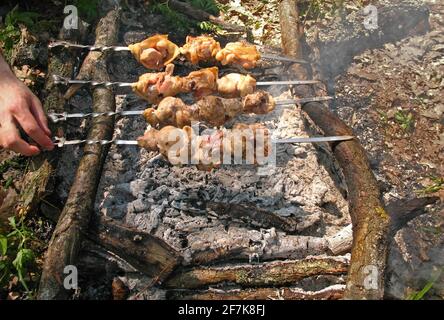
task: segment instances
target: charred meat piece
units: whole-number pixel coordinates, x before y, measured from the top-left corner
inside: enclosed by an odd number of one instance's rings
[[[189,61],[193,64],[197,64],[201,61],[209,61],[213,60],[216,55],[221,49],[219,42],[215,41],[212,37],[206,36],[199,36],[195,37],[191,36],[187,36],[186,40],[186,44],[180,49],[181,54],[183,54],[186,58]]]
[[[221,50],[216,54],[216,59],[221,62],[222,65],[230,64],[239,65],[246,69],[250,69],[256,67],[257,63],[260,58],[260,55],[256,47],[256,46],[242,42],[232,42],[234,43],[229,43]]]
[[[180,53],[179,47],[169,40],[167,35],[155,35],[141,42],[134,44],[128,46],[130,50],[134,56],[137,60],[139,62],[147,68],[155,70],[161,70],[165,66],[173,61]]]

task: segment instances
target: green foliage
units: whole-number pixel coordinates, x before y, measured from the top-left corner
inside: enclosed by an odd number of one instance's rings
[[[18,6],[17,4],[8,14],[7,13],[5,20],[5,24],[6,26],[11,25],[16,26],[20,23],[26,25],[24,26],[32,27],[40,16],[41,15],[35,12],[23,11],[19,11]]]
[[[10,177],[5,180],[3,176],[4,173],[11,169],[22,170],[24,170],[26,166],[28,159],[22,156],[19,156],[6,160],[1,163],[0,164],[0,182],[3,186],[6,189],[10,187],[12,185],[13,179],[14,178]]]
[[[99,0],[74,0],[74,5],[78,8],[80,17],[84,19],[85,21],[90,22],[97,18],[97,14],[98,10],[97,10],[99,2]]]
[[[210,33],[210,32],[218,34],[223,30],[221,27],[208,21],[203,21],[198,24],[199,27],[202,31]]]
[[[163,15],[167,22],[171,26],[178,31],[187,33],[190,29],[197,28],[204,32],[217,32],[222,31],[220,27],[208,21],[198,22],[190,19],[185,15],[170,8],[167,1],[160,1],[162,2],[157,2],[151,5],[150,10],[151,12]],[[219,9],[213,0],[190,0],[186,2],[188,2],[193,6],[197,8],[208,12],[215,15],[219,13]]]
[[[168,4],[168,2],[159,2],[161,3],[156,3],[151,6],[151,12],[163,15],[168,23],[174,28],[182,32],[186,32],[192,27],[193,23],[184,15],[171,9]]]
[[[34,26],[36,22],[40,15],[37,12],[19,11],[17,4],[5,17],[4,26],[0,30],[0,45],[4,50],[7,60],[11,57],[12,50],[15,44],[19,43],[21,33],[19,26],[20,24],[24,25],[29,28]]]
[[[420,300],[424,299],[424,296],[430,291],[441,276],[442,272],[443,274],[444,269],[440,269],[433,275],[431,280],[427,282],[425,286],[420,291],[416,292],[414,292],[407,297],[406,300]]]
[[[33,251],[30,247],[30,243],[36,239],[33,233],[24,223],[23,219],[17,222],[14,216],[9,219],[9,224],[11,228],[11,231],[8,235],[0,234],[0,286],[5,287],[9,285],[9,281],[13,278],[16,277],[27,293],[28,297],[31,297],[33,293],[29,288],[29,280],[32,280],[28,273],[36,266],[35,261],[36,257]]]
[[[425,195],[434,193],[439,191],[444,188],[444,178],[436,177],[431,177],[432,183],[432,184],[420,190],[417,190],[416,193],[418,194]]]
[[[400,126],[404,131],[408,131],[410,129],[414,126],[414,122],[413,115],[412,113],[408,113],[401,111],[397,111],[395,114],[395,120]]]
[[[217,4],[216,4],[214,0],[187,0],[189,1],[184,1],[189,3],[194,7],[200,9],[209,13],[213,15],[218,15],[219,13],[219,8]]]

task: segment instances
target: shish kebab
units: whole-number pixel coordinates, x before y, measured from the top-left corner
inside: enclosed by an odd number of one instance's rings
[[[140,97],[150,103],[159,103],[164,97],[175,96],[180,93],[192,93],[197,100],[204,96],[217,93],[222,96],[230,98],[239,97],[243,97],[254,92],[257,86],[282,85],[300,85],[315,84],[319,82],[314,80],[302,81],[303,80],[285,81],[270,81],[258,82],[252,76],[235,73],[231,73],[219,78],[218,73],[219,69],[216,67],[207,68],[191,72],[186,77],[173,76],[174,68],[174,64],[169,64],[166,68],[164,72],[150,73],[146,73],[140,76],[138,81],[133,83],[117,82],[100,82],[85,80],[73,80],[67,79],[57,76],[53,76],[55,83],[72,84],[87,84],[91,86],[103,86],[110,87],[114,86],[123,87],[131,87],[134,92]]]
[[[222,164],[237,164],[249,161],[249,164],[257,164],[262,165],[267,163],[273,143],[310,143],[333,142],[352,140],[354,136],[310,137],[304,137],[281,139],[272,139],[269,131],[263,124],[237,124],[231,129],[213,130],[208,134],[197,135],[190,126],[186,126],[181,129],[171,126],[167,126],[159,130],[155,129],[148,129],[144,135],[136,140],[65,140],[61,138],[56,138],[55,145],[62,147],[66,145],[84,144],[98,144],[135,145],[150,151],[157,151],[161,154],[173,165],[182,165],[195,164],[199,170],[210,170],[218,167]]]
[[[281,105],[285,104],[304,103],[316,100],[325,99],[325,97],[321,97],[275,101],[271,95],[264,91],[258,91],[241,98],[224,98],[216,96],[207,96],[191,105],[186,105],[180,98],[166,97],[158,104],[157,108],[148,108],[144,110],[136,111],[128,111],[97,113],[77,113],[73,114],[63,113],[51,113],[47,116],[54,122],[64,121],[70,118],[79,118],[120,115],[127,116],[143,115],[146,120],[152,127],[159,128],[170,125],[180,128],[191,125],[192,121],[202,122],[212,127],[218,127],[223,125],[228,121],[241,114],[266,114],[272,112],[277,104]]]
[[[162,35],[158,34],[148,38],[138,43],[132,44],[128,46],[99,46],[81,45],[64,42],[54,42],[48,45],[51,48],[60,46],[69,47],[75,47],[92,51],[131,51],[136,60],[147,68],[155,70],[160,70],[173,61],[181,54],[189,61],[193,64],[197,64],[201,61],[218,61],[223,65],[239,65],[246,69],[250,69],[256,66],[258,61],[262,58],[297,63],[307,63],[306,61],[289,57],[265,54],[259,53],[256,46],[245,42],[235,42],[229,43],[222,49],[220,43],[209,36],[204,35],[195,37],[191,36],[187,36],[185,45],[180,48],[168,39],[168,35]]]

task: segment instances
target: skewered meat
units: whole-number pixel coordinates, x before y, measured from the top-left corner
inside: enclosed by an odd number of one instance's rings
[[[178,94],[183,91],[183,79],[179,77],[172,75],[174,70],[174,64],[169,64],[166,68],[165,72],[153,73],[147,73],[140,76],[138,82],[133,84],[133,90],[137,95],[151,103],[157,103],[161,101],[163,97],[174,96]]]
[[[266,114],[274,110],[275,106],[275,102],[270,94],[264,91],[259,91],[254,94],[250,94],[245,97],[243,101],[244,105],[244,113]]]
[[[146,67],[150,69],[159,70],[176,59],[179,54],[183,54],[187,60],[196,65],[200,61],[210,61],[215,59],[225,65],[230,64],[239,65],[246,69],[254,68],[261,57],[256,46],[242,42],[238,42],[228,43],[222,50],[219,42],[208,36],[200,36],[196,37],[188,36],[186,39],[186,44],[181,48],[169,40],[167,35],[155,35],[139,43],[133,44],[128,46],[130,50],[138,61]]]
[[[150,69],[159,70],[173,61],[180,53],[179,47],[169,40],[167,35],[155,35],[139,43],[133,44],[128,46],[130,50],[134,56],[137,60],[139,62],[147,68]]]
[[[193,92],[193,95],[197,98],[208,95],[212,93],[217,92],[218,68],[216,67],[211,67],[192,72],[184,78],[183,85],[184,92]]]
[[[260,58],[260,55],[255,45],[251,45],[243,42],[233,42],[226,45],[224,49],[220,50],[216,55],[216,59],[221,62],[222,65],[233,64],[237,64],[241,66],[246,69],[250,69],[255,67],[257,63]]]
[[[150,108],[146,109],[143,115],[148,123],[154,127],[162,127],[170,125],[181,128],[191,124],[193,117],[193,112],[192,108],[184,103],[181,99],[172,97],[167,97],[162,100],[159,105],[157,109]]]
[[[144,117],[151,126],[156,127],[162,127],[170,125],[180,128],[191,125],[191,121],[200,121],[214,127],[222,126],[226,122],[243,113],[253,113],[262,114],[274,110],[275,103],[271,95],[263,91],[258,92],[248,95],[243,99],[228,99],[215,96],[208,96],[204,97],[191,106],[186,105],[181,99],[171,97],[163,99],[159,104],[157,109],[149,108],[145,110]],[[252,105],[257,102],[256,106]]]
[[[151,73],[147,73],[139,77],[139,81],[133,84],[133,91],[142,98],[152,103],[157,103],[164,97],[174,96],[180,93],[187,93],[192,92],[196,99],[215,93],[219,93],[222,96],[230,98],[239,97],[243,97],[254,92],[256,88],[256,81],[252,76],[233,73],[229,74],[219,79],[218,78],[218,67],[207,68],[192,72],[187,76],[182,78],[177,76],[173,76],[174,64],[169,64],[166,68],[165,72]]]
[[[249,94],[253,93],[256,87],[256,80],[249,75],[244,75],[236,73],[232,73],[223,77],[217,81],[217,87],[218,91],[222,96],[231,98],[238,97],[243,97]]]
[[[201,36],[195,37],[191,36],[187,36],[186,40],[186,44],[181,48],[180,47],[180,52],[193,64],[197,64],[201,61],[208,61],[213,60],[217,53],[217,52],[221,50],[220,44],[211,37],[207,36]]]
[[[196,164],[199,169],[208,170],[218,167],[223,163],[235,161],[235,163],[239,163],[246,162],[252,164],[264,163],[269,155],[271,141],[269,132],[263,125],[259,124],[246,125],[243,124],[239,125],[235,125],[232,130],[212,130],[209,134],[197,135],[189,125],[181,129],[170,126],[165,127],[160,130],[152,129],[145,132],[144,136],[138,138],[139,146],[151,151],[158,151],[168,159],[171,164],[175,165],[192,164]]]

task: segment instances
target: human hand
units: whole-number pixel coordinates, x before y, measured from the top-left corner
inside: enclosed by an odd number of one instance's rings
[[[47,120],[40,102],[38,98],[20,81],[15,76],[9,69],[2,68],[0,60],[0,146],[4,148],[9,149],[27,156],[32,156],[38,154],[42,150],[52,150],[54,146],[50,138],[51,133],[48,127]],[[26,134],[38,144],[40,148],[25,141],[20,137],[19,127],[21,127]]]

